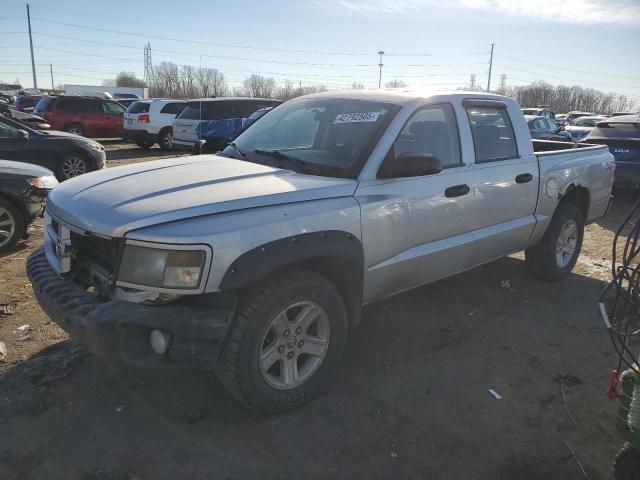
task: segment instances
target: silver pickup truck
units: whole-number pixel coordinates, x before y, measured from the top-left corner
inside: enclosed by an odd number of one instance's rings
[[[219,154],[174,158],[125,166],[87,174],[60,184],[50,195],[45,218],[45,245],[29,257],[27,268],[37,300],[52,319],[95,354],[143,363],[191,361],[213,365],[222,384],[243,404],[269,414],[300,405],[317,393],[338,363],[349,329],[359,322],[362,306],[389,296],[443,278],[524,249],[531,273],[555,281],[570,273],[580,252],[585,224],[602,217],[608,209],[613,180],[613,158],[606,147],[532,140],[518,102],[502,96],[469,92],[430,94],[379,90],[312,95],[291,100],[267,113]]]

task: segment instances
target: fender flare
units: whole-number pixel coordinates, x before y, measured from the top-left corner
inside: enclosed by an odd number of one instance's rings
[[[327,230],[301,234],[283,238],[264,244],[246,252],[239,257],[229,266],[219,286],[220,290],[229,290],[241,288],[255,283],[280,270],[289,266],[325,258],[339,259],[349,265],[352,270],[358,285],[354,285],[361,295],[364,270],[364,256],[362,244],[354,235],[344,231],[334,230]]]

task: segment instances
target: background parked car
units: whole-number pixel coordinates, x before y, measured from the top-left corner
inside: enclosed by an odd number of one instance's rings
[[[133,103],[139,100],[135,98],[116,98],[115,100],[126,109]]]
[[[142,98],[139,95],[131,93],[114,93],[113,96],[114,98],[119,100],[122,99],[129,99],[138,100]]]
[[[153,100],[137,100],[132,103],[124,114],[124,127],[122,133],[124,139],[135,140],[139,147],[148,148],[158,143],[161,149],[165,150],[169,150],[171,146],[173,131],[172,123],[175,117],[182,109],[187,102],[182,100],[155,99]]]
[[[204,153],[215,153],[225,148],[228,144],[262,116],[273,108],[269,107],[258,110],[247,118],[228,119],[222,120],[203,121],[197,126],[196,131],[198,138],[205,142],[200,151],[196,148],[193,152]]]
[[[563,127],[558,126],[553,119],[542,116],[531,116],[525,115],[525,120],[526,120],[533,139],[537,139],[559,141],[573,141],[570,133],[565,131]]]
[[[196,129],[201,121],[230,119],[235,118],[246,118],[258,110],[267,107],[274,107],[282,103],[278,100],[257,98],[218,98],[214,99],[207,98],[189,101],[173,121],[173,133],[172,146],[191,149],[199,140]]]
[[[616,167],[614,172],[616,185],[632,185],[636,187],[640,186],[640,114],[627,116],[615,117],[597,123],[585,140],[588,143],[603,144],[608,146],[611,153],[614,157]]]
[[[14,104],[16,99],[15,95],[13,95],[9,93],[4,92],[0,92],[0,99],[4,99],[5,100],[10,104]]]
[[[574,142],[579,142],[586,138],[598,122],[606,120],[606,117],[600,116],[594,116],[592,117],[580,117],[574,120],[571,124],[564,127],[566,131],[570,133],[572,138]]]
[[[640,113],[638,112],[615,112],[611,114],[610,113],[610,117],[624,116],[627,115],[640,115]]]
[[[42,166],[54,171],[60,181],[94,170],[101,169],[105,166],[106,156],[102,145],[92,140],[63,132],[53,131],[38,131],[6,117],[0,115],[0,158],[5,159],[25,162]]]
[[[566,113],[565,122],[566,125],[571,124],[575,119],[586,116],[597,116],[597,114],[593,112],[588,112],[572,111],[567,114]]]
[[[38,102],[42,99],[42,96],[28,96],[24,95],[17,98],[14,106],[16,110],[23,111],[31,111],[28,109],[33,109]]]
[[[556,114],[554,121],[560,126],[565,126],[567,114]]]
[[[24,163],[4,160],[0,160],[0,252],[4,252],[14,247],[17,242],[27,234],[27,227],[35,218],[43,213],[44,203],[49,191],[59,183],[52,172],[45,168]]]
[[[546,106],[540,106],[533,108],[522,108],[523,113],[526,117],[527,115],[531,116],[542,116],[553,119],[555,118],[555,114],[553,110]]]
[[[42,117],[50,123],[53,129],[61,130],[78,135],[93,137],[120,137],[122,132],[122,125],[125,108],[113,100],[90,97],[70,96],[46,96],[36,106],[34,113]]]

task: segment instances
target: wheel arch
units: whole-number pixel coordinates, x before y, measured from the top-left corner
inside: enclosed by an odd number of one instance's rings
[[[581,185],[577,185],[572,182],[566,189],[563,195],[562,195],[558,204],[567,203],[574,205],[579,208],[582,213],[585,225],[587,222],[589,212],[590,198],[591,194],[588,188]]]
[[[348,232],[331,230],[307,233],[283,238],[258,246],[240,256],[229,266],[219,286],[220,290],[235,290],[248,287],[274,274],[291,267],[299,267],[311,270],[325,277],[335,285],[344,299],[350,324],[355,325],[360,321],[362,300],[364,267],[363,248],[358,238]]]

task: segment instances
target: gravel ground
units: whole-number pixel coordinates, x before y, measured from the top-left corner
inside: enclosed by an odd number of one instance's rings
[[[516,480],[610,478],[610,462],[622,442],[614,430],[615,406],[605,395],[610,370],[616,363],[595,304],[607,277],[613,231],[636,199],[634,193],[620,192],[607,219],[587,227],[583,252],[573,274],[562,283],[545,283],[526,274],[522,255],[515,255],[437,283],[402,294],[366,309],[362,323],[351,332],[340,368],[328,389],[306,406],[278,416],[261,418],[237,405],[222,389],[211,372],[175,366],[165,370],[143,370],[98,359],[76,346],[38,307],[23,268],[27,255],[41,243],[42,226],[35,224],[32,236],[15,251],[0,258],[0,303],[16,302],[16,313],[0,318],[0,339],[6,343],[9,356],[0,363],[0,478],[109,480],[150,479],[223,479],[356,478],[511,479]],[[143,150],[116,140],[105,141],[109,166],[176,155],[155,149]],[[488,391],[491,387],[503,397],[497,400]]]

